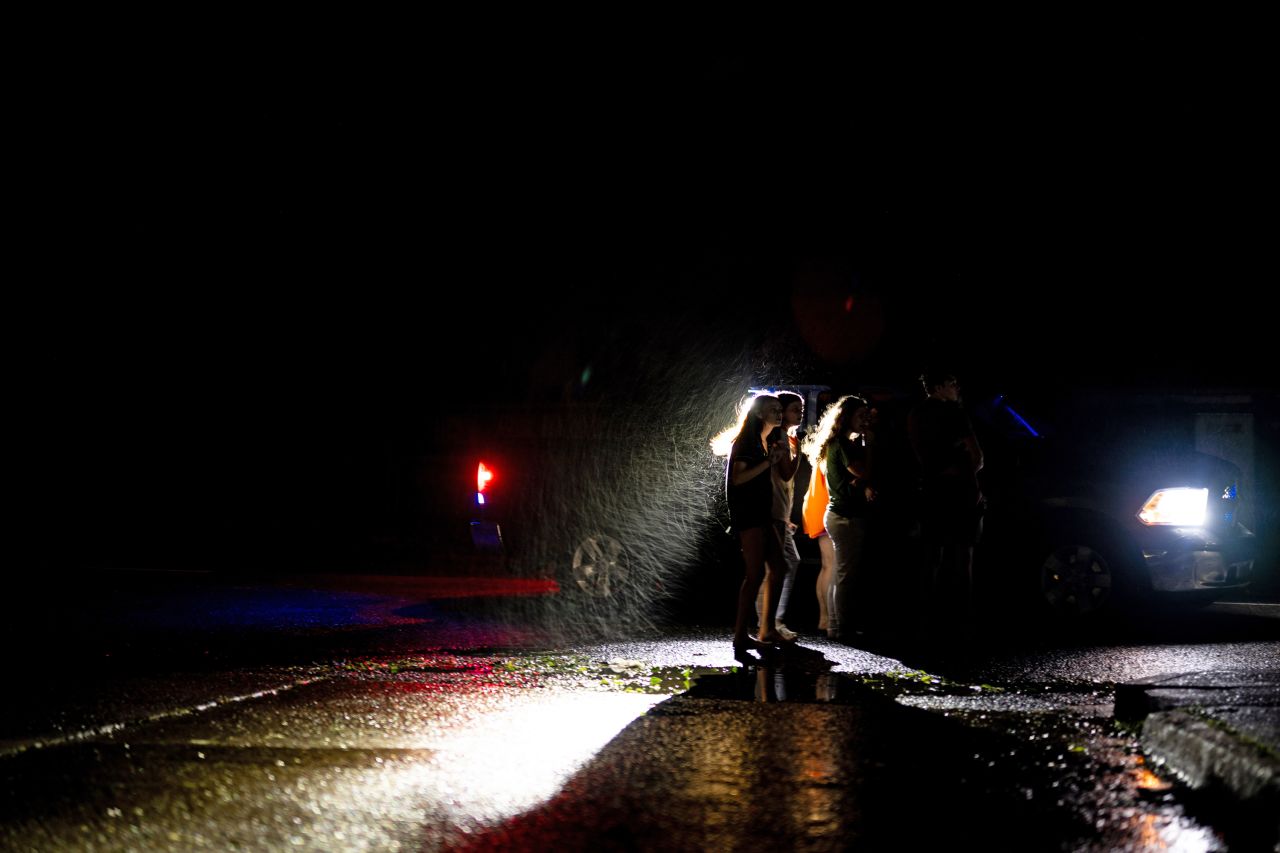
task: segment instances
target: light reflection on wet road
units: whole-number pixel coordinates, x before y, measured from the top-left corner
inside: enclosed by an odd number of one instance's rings
[[[914,665],[911,658],[812,640],[758,668],[738,668],[724,631],[688,629],[636,641],[553,647],[537,634],[423,602],[399,588],[370,595],[304,593],[305,607],[268,607],[263,618],[283,625],[228,623],[226,637],[165,614],[159,635],[123,617],[124,631],[103,638],[112,654],[72,668],[87,675],[76,684],[53,672],[26,712],[3,719],[12,750],[0,757],[0,848],[189,850],[230,846],[347,849],[634,846],[640,849],[733,849],[751,843],[793,850],[976,844],[1032,849],[1221,849],[1224,843],[1180,805],[1178,788],[1152,773],[1134,749],[1133,736],[1110,720],[1115,682],[1179,668],[1205,668],[1280,654],[1275,641],[1162,643],[1046,649],[1036,654],[993,654],[941,669]],[[317,613],[343,616],[329,633]],[[28,660],[25,677],[44,671]]]

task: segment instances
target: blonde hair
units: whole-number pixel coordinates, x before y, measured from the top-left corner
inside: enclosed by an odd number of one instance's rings
[[[868,406],[867,401],[860,397],[852,395],[846,395],[831,403],[824,411],[816,429],[807,435],[801,450],[815,469],[823,463],[829,446],[841,437],[840,432],[842,426],[847,427],[853,414],[859,409]]]
[[[734,423],[724,428],[710,440],[710,446],[714,455],[726,457],[730,454],[733,445],[748,427],[748,422],[754,413],[758,422],[758,408],[765,399],[779,400],[776,396],[765,392],[758,392],[744,397],[738,404]]]

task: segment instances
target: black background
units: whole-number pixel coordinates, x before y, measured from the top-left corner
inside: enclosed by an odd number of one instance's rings
[[[751,352],[789,351],[782,380],[908,381],[930,357],[945,356],[971,376],[1000,376],[1012,386],[1273,389],[1266,303],[1274,276],[1265,233],[1275,193],[1268,91],[1256,24],[1247,20],[976,20],[883,26],[854,22],[714,24],[540,18],[496,21],[148,22],[145,34],[47,29],[23,77],[21,182],[32,189],[19,236],[27,260],[13,286],[21,466],[34,474],[33,518],[47,553],[124,561],[149,553],[227,553],[269,542],[278,554],[322,524],[366,531],[391,518],[405,462],[430,448],[442,417],[494,399],[553,397],[611,342],[658,328],[738,341]],[[849,298],[861,311],[829,325]]]

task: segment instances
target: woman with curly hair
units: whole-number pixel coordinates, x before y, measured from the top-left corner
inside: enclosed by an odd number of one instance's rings
[[[872,480],[867,440],[872,421],[872,411],[864,399],[851,395],[842,397],[825,410],[818,427],[806,440],[804,450],[815,470],[822,472],[830,495],[822,523],[834,547],[834,563],[827,603],[827,632],[829,639],[846,641],[864,624],[860,615],[866,603],[856,600],[850,602],[852,589],[858,584],[858,572],[865,553],[869,507],[876,499],[877,493]]]

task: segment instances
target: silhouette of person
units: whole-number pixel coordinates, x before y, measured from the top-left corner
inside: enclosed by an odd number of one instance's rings
[[[799,462],[799,442],[793,433],[804,421],[804,398],[792,392],[782,391],[776,394],[783,407],[782,426],[769,435],[769,441],[782,443],[788,449],[781,461],[770,470],[773,493],[772,514],[782,547],[783,556],[786,563],[775,615],[774,627],[778,635],[785,641],[795,640],[797,636],[784,622],[792,588],[800,560],[794,537],[795,526],[790,519],[794,494],[794,478]],[[757,617],[763,612],[763,590],[756,603]],[[765,622],[760,622],[760,631],[765,631]]]
[[[823,523],[833,545],[835,562],[828,605],[827,632],[829,639],[847,641],[865,629],[866,597],[858,595],[862,580],[859,575],[866,549],[869,507],[875,501],[877,493],[872,479],[864,434],[871,425],[871,411],[866,401],[857,396],[844,396],[825,411],[813,440],[817,450],[815,456],[822,468],[829,491],[829,500]]]
[[[828,629],[828,609],[835,558],[833,545],[824,525],[824,517],[830,497],[821,463],[816,460],[817,447],[810,447],[810,440],[806,439],[803,452],[810,461],[812,469],[808,488],[804,497],[802,507],[803,532],[818,543],[820,559],[820,569],[816,579],[815,589],[818,605],[818,630],[825,633]]]
[[[762,394],[751,398],[741,418],[741,425],[731,445],[726,465],[726,491],[732,532],[739,541],[744,561],[744,579],[739,590],[733,644],[735,656],[743,660],[755,660],[749,654],[782,639],[776,631],[763,628],[758,639],[748,633],[755,620],[754,604],[763,581],[765,594],[760,621],[761,626],[772,626],[781,590],[782,576],[786,563],[772,513],[773,493],[769,471],[789,453],[785,442],[766,443],[768,435],[783,423],[783,406],[776,396]]]
[[[802,507],[802,518],[805,534],[817,542],[820,558],[820,569],[816,579],[815,590],[819,608],[818,631],[825,634],[829,628],[829,607],[832,596],[832,584],[835,567],[835,555],[833,543],[825,528],[824,519],[829,501],[829,493],[821,454],[825,424],[829,416],[835,418],[835,403],[829,403],[823,410],[819,426],[807,435],[801,451],[810,465],[810,478]]]
[[[921,380],[927,398],[912,409],[908,419],[909,439],[920,468],[921,532],[926,551],[925,577],[931,625],[948,624],[955,620],[967,629],[973,606],[973,547],[980,536],[983,500],[977,476],[983,465],[983,453],[960,401],[960,386],[954,374],[948,370],[932,368],[922,373]],[[943,585],[960,585],[959,601],[944,609]]]

